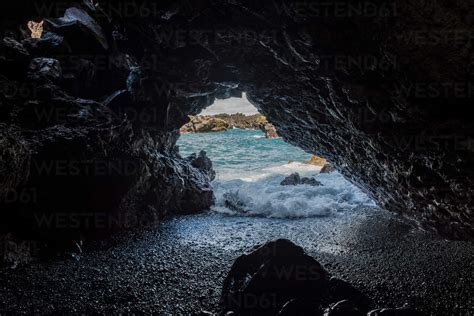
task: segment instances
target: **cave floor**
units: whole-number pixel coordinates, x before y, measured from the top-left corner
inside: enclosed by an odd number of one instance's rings
[[[216,311],[223,281],[233,261],[247,249],[259,243],[278,238],[287,238],[302,246],[322,263],[330,273],[351,283],[372,298],[374,307],[394,307],[408,303],[429,314],[438,315],[470,315],[474,314],[473,290],[474,246],[472,242],[447,241],[414,228],[410,224],[380,210],[371,209],[347,214],[337,214],[331,217],[291,220],[224,216],[219,214],[205,214],[172,218],[155,227],[140,233],[131,233],[104,244],[93,244],[79,260],[67,259],[36,263],[14,269],[0,269],[0,312],[47,313],[81,312],[90,313],[167,312],[177,315],[203,310]]]

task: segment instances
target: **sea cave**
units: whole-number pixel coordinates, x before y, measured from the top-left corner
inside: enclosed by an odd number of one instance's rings
[[[469,109],[474,99],[473,60],[474,9],[470,1],[314,0],[291,1],[207,0],[120,0],[44,1],[17,0],[1,2],[0,88],[0,315],[22,314],[283,315],[473,315],[474,202],[474,125]]]

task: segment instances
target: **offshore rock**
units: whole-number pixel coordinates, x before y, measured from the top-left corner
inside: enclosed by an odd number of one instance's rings
[[[216,132],[221,132],[225,131],[231,127],[229,123],[222,119],[210,116],[192,116],[189,123],[183,126],[180,131],[182,133],[195,133]]]
[[[263,115],[259,114],[251,115],[246,115],[239,113],[234,114],[218,114],[213,117],[221,119],[228,123],[232,127],[243,129],[262,130],[264,125],[268,123],[267,119]]]
[[[293,173],[284,179],[280,184],[281,185],[304,185],[317,186],[321,186],[322,184],[314,178],[302,177],[297,173]]]
[[[313,155],[309,161],[305,162],[305,163],[317,166],[321,166],[322,167],[327,164],[327,160],[321,157],[314,155]]]
[[[266,138],[274,138],[279,137],[274,126],[268,122],[265,116],[259,114],[251,115],[246,115],[239,113],[235,114],[219,114],[210,116],[206,115],[190,116],[190,122],[181,127],[180,132],[183,133],[219,132],[225,131],[232,128],[256,130],[260,130],[264,132]]]
[[[242,214],[248,213],[250,211],[249,209],[241,199],[241,198],[238,191],[228,191],[230,192],[226,192],[223,194],[224,200],[224,205],[229,209]]]
[[[325,163],[320,171],[320,173],[324,174],[325,173],[330,173],[336,171],[336,170],[333,166],[332,164],[328,163],[326,163],[326,165]]]

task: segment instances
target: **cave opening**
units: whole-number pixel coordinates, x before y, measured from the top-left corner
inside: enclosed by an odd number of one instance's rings
[[[472,68],[465,65],[472,59],[472,7],[468,1],[375,1],[295,1],[206,0],[200,1],[107,0],[93,1],[1,1],[0,85],[0,314],[77,314],[240,315],[421,315],[472,315],[474,187],[473,121],[467,110],[473,101]],[[218,115],[209,104],[229,110],[242,90],[275,128],[260,125],[253,129],[211,124],[205,133],[178,133],[190,114]],[[315,154],[329,159],[325,166]]]
[[[375,203],[363,192],[348,181],[325,159],[309,153],[300,148],[289,143],[279,136],[277,128],[267,120],[247,98],[245,92],[240,99],[236,97],[218,100],[195,116],[190,116],[190,121],[180,129],[181,135],[177,144],[181,155],[185,157],[204,151],[211,161],[216,174],[212,183],[216,201],[210,210],[223,214],[256,217],[292,219],[327,217],[363,209],[375,209]]]

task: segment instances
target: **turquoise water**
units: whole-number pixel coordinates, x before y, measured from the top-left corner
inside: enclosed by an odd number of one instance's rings
[[[266,139],[261,131],[234,129],[225,132],[188,134],[182,135],[178,143],[181,155],[185,157],[191,154],[204,150],[212,161],[217,174],[213,185],[216,198],[216,204],[212,209],[217,212],[235,215],[258,216],[283,218],[320,217],[350,211],[361,206],[374,206],[373,202],[362,192],[336,172],[329,174],[319,174],[321,167],[305,164],[312,156],[298,148],[287,143],[280,139]],[[280,182],[287,176],[297,171],[300,175],[316,178],[323,185],[314,187],[309,185],[287,186],[281,186]],[[233,210],[225,207],[230,195],[233,201],[238,201],[244,211]]]
[[[268,139],[264,137],[264,133],[257,130],[251,130],[233,129],[225,132],[213,133],[204,133],[188,134],[182,135],[178,143],[181,155],[186,156],[204,149],[213,162],[214,168],[216,170],[218,179],[226,179],[239,178],[243,175],[250,176],[261,174],[264,169],[288,164],[289,160],[302,162],[309,160],[312,155],[305,152],[299,148],[291,145],[279,138]]]

